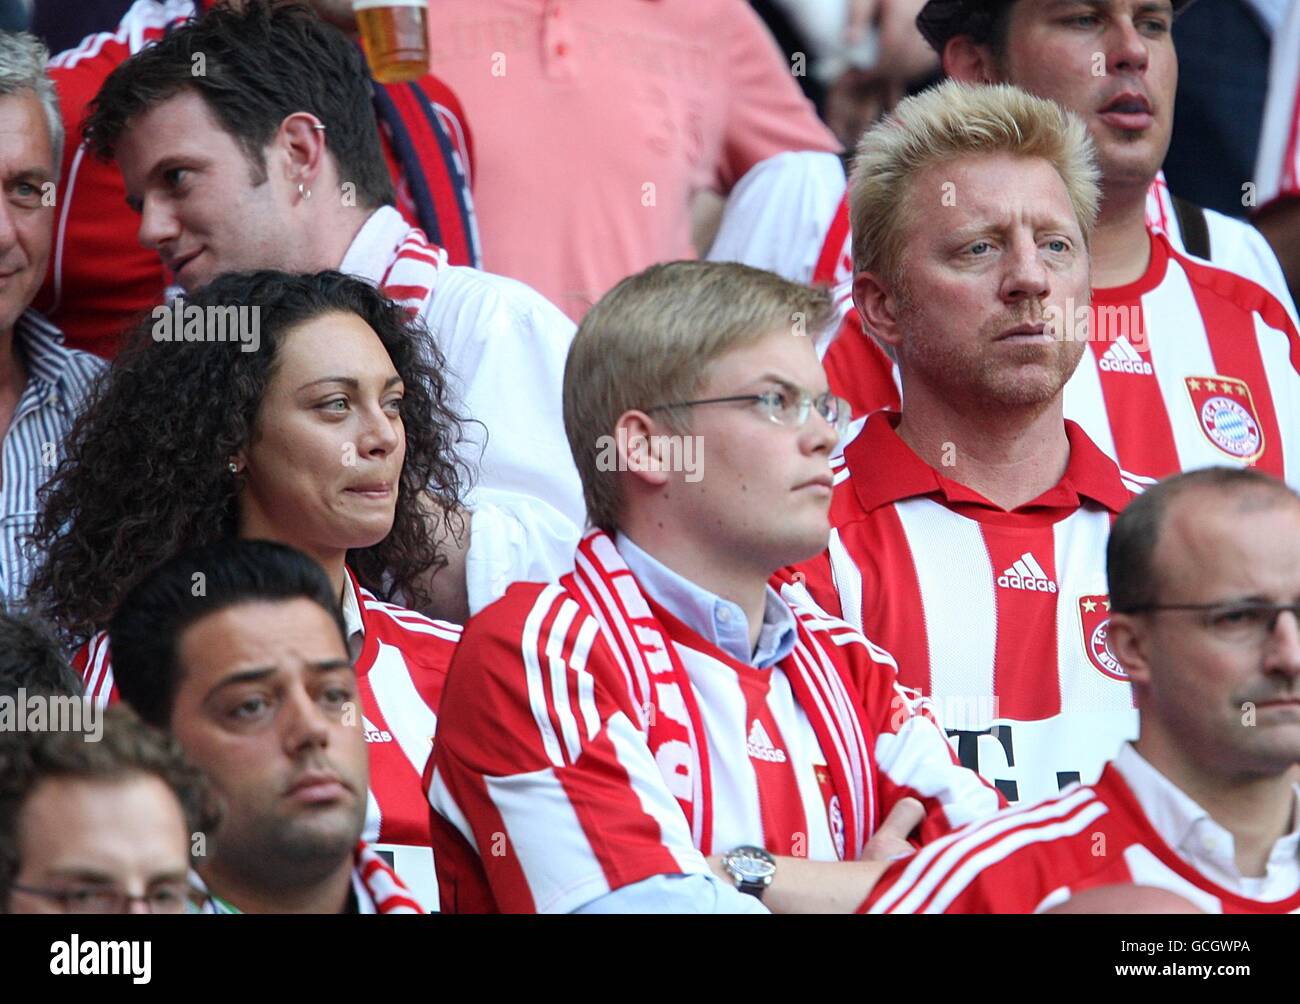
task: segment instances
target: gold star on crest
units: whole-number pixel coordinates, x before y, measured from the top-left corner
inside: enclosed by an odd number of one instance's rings
[[[1111,608],[1111,601],[1107,598],[1103,600],[1105,610],[1110,612]]]
[[[1083,608],[1085,611],[1090,613],[1095,611],[1096,607],[1096,603],[1090,599],[1085,599],[1083,602]]]
[[[1218,388],[1214,381],[1206,380],[1205,383],[1205,387],[1209,392],[1213,393],[1217,392]]]
[[[1188,381],[1188,384],[1191,390],[1196,391],[1200,389],[1200,381],[1194,378],[1190,378]]]

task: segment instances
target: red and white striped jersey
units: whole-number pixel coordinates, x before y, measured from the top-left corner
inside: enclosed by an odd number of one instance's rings
[[[1209,247],[1208,259],[1203,259],[1191,254],[1186,247],[1179,217],[1174,207],[1173,198],[1163,172],[1159,172],[1148,190],[1146,206],[1146,222],[1150,233],[1165,233],[1173,249],[1198,261],[1204,261],[1260,284],[1282,303],[1295,322],[1296,310],[1278,259],[1269,242],[1257,228],[1244,221],[1207,208],[1199,208],[1204,219]]]
[[[1300,197],[1300,5],[1293,2],[1289,12],[1275,34],[1272,47],[1268,87],[1255,170],[1257,205],[1262,207],[1275,200]]]
[[[1163,808],[1158,795],[1130,766],[1136,754],[1127,746],[1093,786],[1074,786],[1038,804],[1010,809],[933,842],[910,859],[896,863],[881,877],[860,910],[871,913],[1029,913],[1049,909],[1088,889],[1106,885],[1133,884],[1167,889],[1209,913],[1300,913],[1300,890],[1293,846],[1279,882],[1269,882],[1276,895],[1266,899],[1250,897],[1213,880],[1176,849],[1179,835],[1160,823]]]
[[[1213,465],[1250,466],[1300,484],[1300,336],[1285,306],[1260,284],[1175,251],[1162,233],[1152,236],[1150,265],[1143,276],[1127,286],[1093,290],[1093,327],[1087,351],[1065,390],[1065,415],[1079,423],[1100,448],[1117,459],[1120,467],[1156,477]]]
[[[1011,801],[1036,801],[1077,780],[1092,781],[1123,740],[1136,736],[1136,715],[1127,678],[1105,646],[1108,601],[1104,553],[1111,523],[1138,488],[1071,423],[1066,423],[1071,458],[1061,482],[1037,499],[1009,513],[927,465],[895,433],[897,414],[881,411],[868,418],[837,460],[829,548],[822,556],[798,566],[815,601],[888,649],[898,661],[900,683],[929,697],[963,764],[977,770]]]
[[[429,757],[444,680],[462,628],[383,601],[358,585],[349,569],[348,578],[360,617],[361,647],[354,663],[370,767],[370,786],[363,839],[393,857],[395,866],[408,886],[428,907],[436,906],[436,889],[430,852],[429,813],[423,793],[423,774]],[[117,701],[108,635],[100,631],[74,656],[74,667],[82,674],[87,698],[102,706]]]
[[[555,585],[516,584],[497,602],[471,620],[450,671],[428,789],[435,812],[434,843],[443,911],[570,912],[614,890],[660,874],[708,873],[704,855],[750,843],[776,852],[834,861],[844,824],[827,775],[827,757],[789,682],[797,652],[767,671],[740,663],[706,641],[649,598],[650,608],[679,656],[701,717],[713,794],[710,846],[697,846],[679,799],[682,778],[670,744],[651,754],[644,710],[634,699],[633,682],[571,575]],[[927,810],[921,840],[932,839],[963,820],[984,817],[1000,802],[995,791],[957,765],[943,736],[916,696],[899,689],[892,660],[845,623],[825,617],[795,584],[803,603],[792,607],[838,668],[850,712],[862,730],[868,752],[865,817],[868,836],[904,794],[920,799]]]

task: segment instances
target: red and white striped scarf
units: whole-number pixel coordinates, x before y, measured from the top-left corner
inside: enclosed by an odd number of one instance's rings
[[[623,672],[628,690],[638,705],[650,749],[691,826],[694,845],[705,855],[713,853],[712,795],[708,752],[697,700],[677,652],[648,605],[639,583],[619,554],[610,536],[593,528],[581,539],[575,559],[575,572],[564,581],[570,590],[581,595],[597,620]],[[836,836],[836,850],[841,859],[859,859],[873,825],[874,812],[870,757],[857,706],[827,650],[808,628],[804,616],[797,616],[798,636],[793,654],[781,663],[798,702],[809,721],[826,756],[836,801],[844,820],[844,833]],[[685,708],[685,722],[678,717]],[[789,601],[786,587],[781,594]]]
[[[358,842],[352,876],[352,888],[357,902],[358,912],[362,914],[420,914],[424,912],[390,866],[364,842]],[[203,898],[197,910],[202,913],[215,914],[237,914],[242,912],[227,901],[213,894],[196,874],[191,873],[191,882]]]
[[[378,284],[384,294],[404,307],[409,315],[416,316],[423,312],[436,287],[439,272],[448,265],[448,252],[429,241],[423,231],[412,227],[397,248],[396,254],[384,273]]]

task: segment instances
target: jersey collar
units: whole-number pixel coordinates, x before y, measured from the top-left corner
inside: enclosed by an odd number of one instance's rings
[[[374,615],[367,611],[365,603],[367,597],[373,598],[361,586],[351,568],[345,565],[345,580],[342,598],[341,611],[346,629],[349,654],[359,676],[364,675],[375,660],[378,650],[378,633],[372,627],[371,621]]]
[[[1148,265],[1141,276],[1124,285],[1108,287],[1096,287],[1092,289],[1092,304],[1095,309],[1099,305],[1128,305],[1136,302],[1144,295],[1159,287],[1165,278],[1171,253],[1167,236],[1162,232],[1148,232],[1150,253]]]
[[[885,410],[871,415],[858,435],[843,449],[851,487],[864,511],[868,512],[912,497],[931,496],[950,508],[972,516],[1010,514],[979,493],[947,477],[921,459],[895,432],[901,414]],[[1118,515],[1133,495],[1122,482],[1118,466],[1091,441],[1076,422],[1065,420],[1070,456],[1065,473],[1057,485],[1011,512],[1020,516],[1032,511],[1076,510],[1088,499]]]

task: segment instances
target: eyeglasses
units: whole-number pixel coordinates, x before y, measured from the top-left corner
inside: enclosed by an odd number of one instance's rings
[[[1173,611],[1187,611],[1199,613],[1202,625],[1214,636],[1225,641],[1239,644],[1262,645],[1274,634],[1280,615],[1284,612],[1291,612],[1300,626],[1300,604],[1272,604],[1252,602],[1231,602],[1212,604],[1149,604],[1133,607],[1117,612],[1134,613]]]
[[[847,401],[828,392],[816,396],[804,390],[792,388],[771,390],[759,394],[741,395],[667,403],[645,409],[647,413],[674,408],[723,403],[748,402],[757,404],[760,411],[776,424],[794,427],[802,426],[814,410],[835,430],[837,438],[842,439],[852,420],[851,405]]]
[[[58,901],[64,912],[76,914],[124,914],[137,902],[144,903],[150,914],[178,914],[184,912],[188,897],[188,887],[183,884],[172,884],[161,886],[143,895],[131,895],[117,888],[92,886],[67,889],[43,888],[12,884],[10,889]]]

